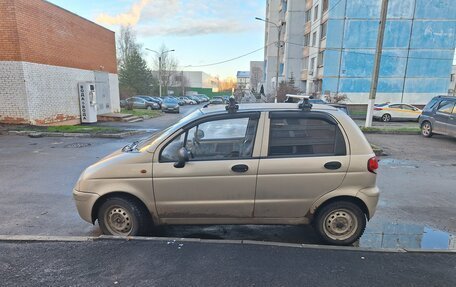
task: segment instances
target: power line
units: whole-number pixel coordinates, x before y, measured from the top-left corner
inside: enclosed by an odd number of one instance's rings
[[[260,48],[247,53],[236,57],[225,60],[222,61],[209,64],[199,65],[192,65],[186,66],[184,67],[194,68],[205,67],[218,65],[233,61],[247,56],[255,53],[259,51],[264,49],[269,46],[276,43],[277,42],[274,42]]]

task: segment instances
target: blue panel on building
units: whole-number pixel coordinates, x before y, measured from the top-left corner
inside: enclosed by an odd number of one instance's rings
[[[344,50],[342,58],[341,76],[346,77],[371,77],[373,68],[374,58],[374,50]]]
[[[421,21],[416,20],[413,27],[411,45],[411,49],[455,49],[455,22],[441,21]],[[456,2],[455,5],[456,8]]]
[[[415,18],[420,19],[456,19],[456,4],[454,0],[416,0],[417,2],[415,16]]]
[[[328,21],[326,41],[326,47],[329,48],[341,48],[342,46],[342,38],[344,27],[344,20],[337,20],[329,19]]]
[[[345,12],[346,4],[347,0],[329,0],[329,10],[331,14],[331,18],[334,19],[344,19],[345,17]]]
[[[347,20],[346,22],[344,38],[344,42],[343,46],[346,48],[375,48],[377,39],[378,29],[378,21],[374,20]]]
[[[328,50],[326,50],[324,54],[324,62],[325,64],[324,75],[329,77],[333,76],[337,76],[339,75],[340,51]]]
[[[394,18],[407,19],[412,19],[413,17],[414,10],[415,0],[389,0],[388,9],[388,19]]]
[[[438,94],[447,93],[449,82],[449,77],[445,78],[447,79],[441,78],[407,78],[405,84],[405,93],[433,93]]]
[[[346,16],[350,18],[358,18],[362,19],[371,18],[378,18],[380,17],[380,13],[381,1],[363,0],[348,0],[347,7]]]
[[[412,21],[410,20],[394,20],[390,21],[387,21],[385,29],[383,48],[408,48],[411,31]],[[378,24],[375,28],[378,29]]]
[[[386,50],[386,48],[383,52],[381,61],[380,70],[380,77],[399,77],[403,78],[404,77],[407,61],[407,50]]]
[[[453,53],[455,53],[451,50],[424,50],[414,51],[410,51],[408,69],[407,73],[407,77],[426,77],[447,78],[451,73],[451,64],[448,64],[452,61]],[[449,83],[448,83],[444,90],[445,92],[448,87]]]

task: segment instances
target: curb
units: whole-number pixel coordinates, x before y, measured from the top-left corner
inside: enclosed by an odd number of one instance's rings
[[[68,137],[91,138],[113,138],[120,139],[132,136],[147,133],[143,130],[132,130],[124,132],[116,133],[101,133],[97,134],[85,133],[73,133],[51,132],[47,132],[25,131],[8,131],[4,133],[10,135],[24,136],[28,136],[32,138],[49,137]]]
[[[382,134],[399,135],[420,135],[420,133],[419,131],[413,132],[415,131],[383,131],[379,130],[377,131],[361,131],[365,134]]]
[[[212,239],[186,238],[162,237],[125,237],[101,235],[97,237],[93,236],[40,236],[18,235],[0,235],[0,242],[74,242],[84,242],[107,241],[152,241],[170,244],[186,242],[195,243],[224,244],[256,245],[278,247],[297,248],[342,251],[370,252],[385,253],[443,253],[456,254],[456,250],[451,249],[447,250],[433,249],[396,248],[368,248],[348,246],[340,246],[309,244],[289,243],[247,240],[234,240]]]

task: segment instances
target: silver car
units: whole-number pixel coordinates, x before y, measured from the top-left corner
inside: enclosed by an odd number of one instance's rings
[[[430,137],[434,134],[439,134],[451,136],[456,138],[456,97],[448,96],[439,96],[432,99],[425,107],[419,119],[420,126],[421,128],[421,132],[424,137]]]
[[[277,104],[216,105],[197,110],[170,127],[148,138],[124,147],[89,167],[81,175],[73,192],[79,214],[86,222],[94,223],[98,221],[103,234],[127,236],[148,234],[153,226],[175,224],[312,224],[316,231],[325,242],[340,245],[352,244],[362,235],[367,221],[374,215],[379,197],[379,190],[376,184],[377,159],[363,134],[350,117],[338,109],[325,105],[308,106],[289,103]]]

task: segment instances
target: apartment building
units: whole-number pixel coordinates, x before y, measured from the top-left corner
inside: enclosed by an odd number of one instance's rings
[[[279,80],[288,81],[293,70],[296,85],[308,94],[317,95],[342,93],[348,95],[350,103],[362,104],[367,103],[373,68],[381,4],[381,0],[284,0],[276,1],[268,0],[266,16],[284,21],[283,45],[279,58],[280,63]],[[452,0],[390,0],[386,26],[377,97],[377,101],[409,102],[415,104],[424,104],[435,95],[448,93],[453,56],[455,49],[456,6]],[[273,40],[273,27],[267,25],[265,61],[267,61],[264,78],[268,93],[274,93],[275,68],[271,67],[269,61],[276,63],[272,55],[277,52],[276,47],[270,44]],[[299,47],[302,42],[301,57],[292,56],[291,46]],[[305,3],[304,14],[299,17],[292,17],[302,12],[290,12],[303,10],[293,8]],[[300,65],[301,69],[297,76],[295,67]]]

